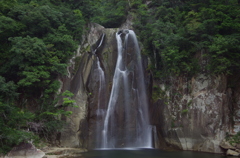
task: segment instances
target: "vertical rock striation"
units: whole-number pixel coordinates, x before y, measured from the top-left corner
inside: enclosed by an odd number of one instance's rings
[[[239,88],[234,89],[229,87],[230,78],[225,75],[209,75],[204,66],[205,61],[201,57],[199,60],[202,67],[201,72],[190,78],[184,75],[170,78],[168,85],[155,81],[152,83],[154,84],[153,93],[157,93],[158,98],[154,100],[151,108],[152,110],[152,123],[156,125],[159,138],[163,139],[166,144],[180,149],[206,152],[221,153],[223,152],[219,145],[222,140],[226,137],[226,133],[234,134],[239,131]]]
[[[80,147],[87,148],[88,146],[89,125],[88,121],[89,115],[89,110],[91,110],[91,102],[89,102],[91,99],[90,91],[88,85],[91,81],[91,72],[94,66],[96,60],[96,56],[93,52],[94,47],[99,40],[102,36],[104,28],[97,24],[89,24],[89,31],[83,36],[83,40],[78,50],[75,55],[70,61],[71,61],[69,69],[69,74],[66,78],[61,78],[62,86],[59,92],[64,92],[65,90],[69,90],[74,94],[74,98],[73,98],[76,102],[77,107],[68,107],[66,110],[72,111],[72,115],[67,118],[61,118],[66,120],[66,125],[61,135],[61,145],[67,147]]]

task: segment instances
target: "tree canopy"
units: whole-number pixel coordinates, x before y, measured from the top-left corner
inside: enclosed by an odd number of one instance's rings
[[[210,73],[218,74],[220,73],[233,74],[239,70],[240,66],[238,62],[240,49],[239,45],[240,37],[240,32],[239,28],[240,22],[239,1],[235,0],[219,1],[205,1],[191,0],[187,1],[183,0],[179,1],[163,0],[162,1],[154,0],[149,4],[143,4],[139,5],[136,11],[137,17],[138,17],[135,23],[135,28],[137,28],[140,38],[144,45],[145,52],[151,59],[152,63],[150,68],[154,71],[155,77],[162,77],[165,75],[186,73],[193,74],[199,71],[199,65],[196,60],[196,52],[202,51],[207,52],[204,54],[209,60],[207,67]]]
[[[1,127],[0,132],[0,153],[9,151],[11,147],[23,141],[28,141],[32,139],[38,142],[40,134],[49,135],[56,130],[61,128],[62,122],[54,117],[59,114],[68,115],[71,114],[55,107],[54,106],[57,100],[53,97],[61,84],[56,80],[58,75],[66,75],[66,69],[68,61],[73,54],[81,40],[85,20],[82,12],[78,8],[74,8],[73,1],[47,1],[43,0],[39,1],[25,0],[0,0],[0,41],[1,45],[0,50],[0,114],[0,123]],[[44,127],[40,133],[27,130],[29,122],[40,124]],[[30,111],[26,106],[28,100],[34,100],[34,106],[37,112]]]

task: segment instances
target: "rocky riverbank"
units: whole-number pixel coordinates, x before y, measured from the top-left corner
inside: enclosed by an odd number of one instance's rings
[[[20,144],[16,146],[6,155],[0,155],[0,158],[72,158],[76,157],[81,158],[81,155],[82,153],[87,151],[86,149],[76,148],[68,148],[50,147],[45,147],[41,149],[37,149],[32,143],[20,143]]]
[[[81,158],[82,154],[82,153],[87,151],[86,149],[74,148],[57,148],[54,147],[50,148],[46,148],[42,150],[45,152],[45,156],[42,158],[75,158],[73,157]]]
[[[220,147],[225,151],[226,155],[233,156],[240,156],[240,144],[236,143],[231,143],[225,139],[220,142]]]

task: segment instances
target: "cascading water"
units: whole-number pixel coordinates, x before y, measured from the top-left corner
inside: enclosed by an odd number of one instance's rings
[[[101,140],[102,136],[100,131],[102,130],[104,117],[106,113],[106,92],[106,83],[105,74],[101,66],[100,60],[98,54],[96,54],[98,50],[102,45],[105,37],[105,34],[102,34],[100,41],[96,42],[98,43],[97,47],[93,50],[92,49],[92,54],[95,55],[96,63],[96,67],[94,70],[94,77],[98,83],[99,87],[98,88],[97,96],[98,100],[96,113],[96,117],[98,121],[96,123],[96,138],[95,136],[96,141],[95,146],[96,148],[100,148],[101,146]]]
[[[143,68],[142,64],[140,51],[137,39],[135,33],[131,30],[124,30],[117,33],[116,32],[116,36],[118,48],[118,55],[112,84],[112,88],[108,104],[108,108],[106,114],[103,124],[102,137],[102,141],[101,148],[148,148],[152,147],[151,125],[149,125],[148,108],[148,101],[146,93],[146,89],[144,81]]]
[[[97,131],[101,131],[102,129],[103,123],[102,119],[103,120],[105,113],[105,109],[104,111],[105,105],[105,99],[104,99],[106,95],[105,94],[106,88],[105,90],[106,85],[105,76],[103,69],[101,68],[99,58],[97,58],[97,65],[96,74],[98,75],[99,79],[99,84],[98,97],[99,101],[98,102],[97,109],[96,113],[98,120],[96,124],[96,129]],[[102,136],[100,132],[97,132],[96,135],[96,146],[97,148],[101,147],[101,138]]]

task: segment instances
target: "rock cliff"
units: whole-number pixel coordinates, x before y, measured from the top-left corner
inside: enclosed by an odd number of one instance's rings
[[[152,105],[152,122],[156,125],[158,134],[160,141],[164,141],[164,144],[158,141],[158,145],[163,147],[166,144],[180,149],[216,153],[221,153],[225,151],[220,146],[221,141],[226,138],[227,134],[231,134],[233,135],[239,132],[239,89],[237,85],[231,87],[230,84],[234,81],[230,77],[223,74],[219,75],[211,75],[206,71],[204,63],[206,62],[199,51],[198,55],[199,57],[199,61],[202,68],[200,72],[190,78],[185,75],[170,77],[168,82],[163,83],[158,81],[153,81],[153,94],[155,98]]]
[[[211,75],[206,69],[206,64],[207,60],[202,56],[203,51],[196,54],[202,69],[195,75],[191,77],[183,74],[179,76],[171,76],[167,82],[152,79],[150,74],[146,73],[147,77],[146,82],[149,94],[153,98],[150,105],[150,114],[151,124],[155,127],[153,128],[155,148],[163,148],[167,146],[173,147],[185,150],[189,150],[206,152],[221,153],[225,151],[220,147],[220,142],[227,137],[227,133],[233,135],[240,131],[240,94],[239,77],[227,76],[223,74],[219,75]],[[62,145],[69,147],[77,147],[94,148],[99,142],[97,135],[102,134],[97,132],[97,121],[103,121],[105,115],[98,115],[100,111],[96,110],[99,105],[102,109],[106,108],[107,99],[110,95],[111,85],[117,57],[117,49],[116,45],[115,34],[119,29],[107,29],[97,24],[90,24],[76,55],[71,61],[69,69],[69,75],[65,78],[61,78],[62,84],[63,82],[61,91],[68,89],[75,94],[74,98],[78,107],[67,109],[73,111],[73,115],[68,118],[64,118],[68,124],[62,133]],[[104,90],[104,95],[99,90],[99,79],[97,70],[99,65],[104,72],[106,83]],[[131,19],[125,24],[120,28],[131,27]],[[147,67],[147,58],[145,58],[144,66]],[[100,100],[98,98],[100,92],[102,96]]]

